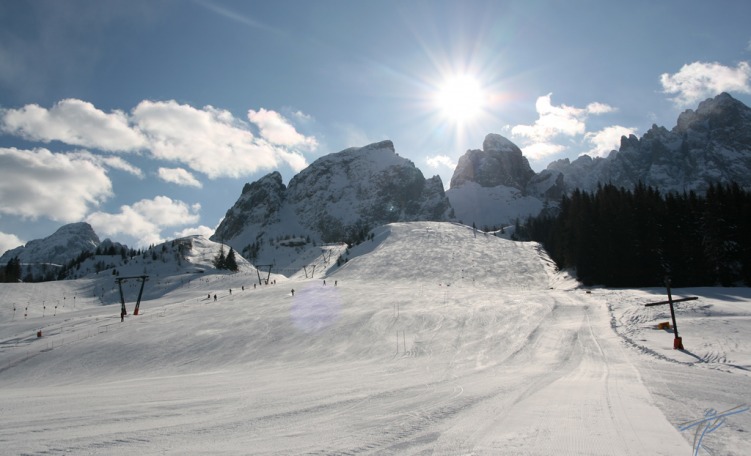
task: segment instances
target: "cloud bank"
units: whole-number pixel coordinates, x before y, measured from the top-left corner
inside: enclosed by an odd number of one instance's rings
[[[694,62],[683,66],[674,74],[663,73],[660,77],[660,82],[664,93],[676,95],[671,100],[679,107],[691,106],[707,98],[713,97],[722,92],[735,92],[747,94],[751,93],[751,65],[747,62],[741,62],[734,68],[715,62]]]
[[[14,148],[0,148],[0,214],[16,215],[23,218],[34,219],[44,215],[52,220],[69,223],[79,221],[87,214],[91,207],[96,206],[112,196],[112,185],[103,166],[79,153],[68,154],[51,152],[46,149],[22,150]]]
[[[426,162],[430,167],[435,168],[445,167],[454,170],[457,164],[449,156],[443,155],[435,155],[437,156],[427,157]]]
[[[166,182],[174,183],[178,185],[201,188],[202,186],[201,182],[196,179],[191,173],[181,168],[167,168],[159,167],[157,173],[160,179]]]
[[[634,133],[635,129],[619,126],[609,126],[597,132],[587,132],[586,123],[589,116],[606,114],[617,111],[614,107],[600,102],[589,103],[586,107],[580,108],[562,104],[557,106],[551,102],[552,93],[537,98],[536,109],[539,118],[531,125],[517,125],[510,128],[511,136],[522,143],[521,148],[526,156],[534,160],[538,160],[564,152],[567,148],[558,142],[563,139],[578,140],[589,144],[593,147],[586,153],[598,156],[606,155],[609,151],[618,147],[620,140],[618,133],[629,134]]]
[[[3,132],[29,140],[46,143],[58,141],[71,145],[98,149],[104,151],[132,151],[146,146],[146,140],[140,132],[131,128],[126,114],[118,110],[108,114],[96,108],[90,103],[75,99],[65,99],[57,103],[49,110],[32,103],[21,108],[0,110],[0,128]]]
[[[119,213],[95,212],[86,217],[85,221],[92,225],[95,231],[106,236],[116,236],[125,235],[136,239],[140,246],[146,246],[163,242],[160,234],[163,228],[188,225],[197,223],[199,219],[200,204],[189,205],[181,201],[164,196],[158,196],[153,199],[143,199],[131,205],[122,205]]]
[[[30,141],[47,144],[58,142],[76,149],[66,152],[54,152],[44,148],[28,149],[0,148],[0,213],[30,219],[42,217],[66,223],[87,220],[105,235],[121,234],[131,236],[143,245],[159,241],[161,228],[198,223],[198,207],[160,197],[122,206],[120,213],[91,212],[113,196],[112,182],[107,174],[113,169],[144,179],[144,172],[125,158],[151,159],[176,165],[159,167],[155,173],[161,180],[183,186],[202,188],[202,183],[195,175],[200,174],[212,179],[237,178],[286,165],[297,173],[308,165],[304,152],[314,151],[318,146],[317,138],[299,133],[290,121],[275,111],[263,109],[247,111],[247,120],[235,117],[228,111],[209,106],[199,108],[173,101],[142,101],[129,112],[117,110],[106,112],[83,100],[65,99],[47,108],[32,103],[16,109],[0,109],[0,132]],[[303,122],[310,121],[310,116],[298,111],[291,116]],[[148,209],[155,206],[159,208],[156,212]],[[169,214],[170,220],[159,217]]]
[[[84,147],[112,153],[143,153],[152,158],[179,164],[213,179],[224,177],[238,178],[265,169],[274,169],[285,163],[297,172],[308,166],[303,152],[314,151],[318,144],[316,138],[300,134],[290,122],[279,113],[261,108],[257,111],[251,110],[247,114],[250,123],[234,117],[230,112],[209,106],[198,108],[173,101],[142,101],[129,113],[117,110],[107,113],[82,100],[65,99],[48,109],[32,103],[17,109],[0,109],[0,131],[28,140],[46,143],[57,141],[71,146]],[[127,169],[121,161],[120,168],[135,173],[135,169]],[[252,131],[255,126],[260,133],[258,138]]]

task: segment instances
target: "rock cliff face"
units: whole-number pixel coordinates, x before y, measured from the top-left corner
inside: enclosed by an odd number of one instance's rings
[[[244,186],[240,197],[232,208],[230,208],[212,238],[218,242],[224,239],[232,239],[236,237],[248,226],[255,225],[261,227],[280,221],[279,212],[283,204],[286,188],[282,181],[281,173],[275,171],[265,176],[253,183],[249,183]]]
[[[517,189],[523,191],[528,182],[535,174],[519,147],[504,137],[496,134],[488,134],[484,141],[482,150],[469,150],[460,158],[451,180],[451,188],[459,187],[466,182],[474,182],[483,187],[496,187],[500,185]]]
[[[440,221],[452,219],[451,208],[438,175],[427,180],[411,161],[397,155],[391,141],[384,141],[359,148],[351,148],[322,157],[292,178],[285,189],[279,173],[271,173],[258,181],[245,186],[239,199],[228,212],[211,239],[226,242],[240,252],[256,250],[256,255],[260,255],[267,245],[261,240],[291,236],[323,242],[342,242],[367,229],[392,222],[423,220]]]

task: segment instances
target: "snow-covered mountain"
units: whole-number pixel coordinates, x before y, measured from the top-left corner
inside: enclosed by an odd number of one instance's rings
[[[613,152],[606,158],[594,158],[584,155],[573,161],[566,159],[555,161],[540,173],[535,174],[517,146],[502,136],[491,134],[486,137],[482,150],[470,150],[460,159],[451,181],[451,189],[446,192],[458,219],[465,222],[490,227],[510,223],[515,219],[537,214],[546,205],[555,205],[561,196],[577,188],[594,192],[599,184],[611,183],[619,187],[632,188],[640,182],[659,189],[662,193],[691,191],[704,192],[710,184],[736,182],[745,188],[751,188],[751,109],[725,92],[701,103],[696,110],[687,110],[679,116],[676,126],[671,130],[655,125],[639,139],[633,135],[622,138],[619,150]]]
[[[388,223],[406,221],[458,221],[481,228],[499,228],[556,205],[562,195],[578,188],[593,192],[601,182],[631,188],[641,181],[664,192],[703,191],[712,183],[738,182],[743,188],[751,188],[751,108],[725,93],[700,103],[697,109],[684,111],[671,131],[654,125],[641,139],[633,135],[622,138],[620,148],[605,158],[580,157],[573,161],[566,159],[554,162],[537,175],[531,168],[519,147],[500,135],[488,134],[481,150],[469,150],[460,159],[451,180],[451,188],[445,192],[440,177],[425,178],[412,162],[398,155],[391,140],[356,148],[351,148],[321,157],[297,175],[285,186],[279,173],[273,172],[255,182],[245,185],[237,202],[228,211],[211,239],[231,246],[254,264],[274,264],[279,270],[300,263],[300,255],[322,255],[322,251],[309,252],[305,250],[322,243],[363,240],[372,229]],[[65,225],[51,236],[8,251],[0,259],[0,267],[18,255],[22,264],[64,265],[83,251],[92,252],[102,243],[87,223]]]
[[[640,138],[633,135],[622,138],[619,150],[613,152],[606,158],[594,158],[583,156],[572,162],[565,160],[553,163],[542,174],[550,174],[557,180],[562,176],[563,187],[567,192],[577,187],[588,190],[594,190],[598,182],[610,183],[630,189],[639,182],[658,188],[661,192],[705,191],[711,183],[723,183],[736,182],[744,188],[751,188],[751,109],[725,92],[715,97],[704,101],[694,110],[686,110],[678,117],[676,126],[669,130],[656,124]]]
[[[291,248],[299,248],[306,244],[362,240],[372,228],[393,222],[404,221],[449,221],[453,215],[439,176],[426,179],[410,160],[398,156],[391,141],[384,141],[359,148],[351,148],[321,157],[290,180],[289,185],[285,186],[278,172],[274,172],[251,184],[246,184],[239,199],[228,212],[211,239],[231,245],[246,257],[263,263],[271,262],[283,268],[295,260]]]
[[[453,208],[457,219],[466,224],[473,224],[480,228],[488,228],[509,223],[515,219],[538,214],[544,205],[541,197],[527,194],[527,189],[533,181],[535,174],[519,147],[504,137],[496,134],[488,134],[484,141],[482,150],[469,150],[460,158],[451,180],[451,187],[446,193]]]
[[[54,233],[46,238],[29,241],[25,246],[21,246],[7,251],[0,257],[0,265],[5,265],[10,259],[18,257],[22,264],[37,264],[44,263],[52,265],[63,265],[76,255],[82,252],[94,252],[101,242],[94,230],[88,223],[82,222],[68,224],[61,227]]]

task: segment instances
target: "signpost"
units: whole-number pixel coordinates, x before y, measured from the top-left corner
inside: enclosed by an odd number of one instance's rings
[[[668,299],[669,300],[646,304],[645,307],[649,307],[668,304],[670,308],[671,316],[674,332],[674,349],[678,349],[683,350],[682,338],[679,336],[673,303],[689,301],[698,299],[698,297],[690,297],[675,299],[672,298],[671,291],[671,282],[669,277],[665,277],[665,283],[667,290]]]

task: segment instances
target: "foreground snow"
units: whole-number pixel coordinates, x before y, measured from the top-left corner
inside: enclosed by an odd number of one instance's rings
[[[583,290],[564,275],[556,274],[535,244],[513,243],[449,223],[392,224],[379,230],[373,240],[351,250],[349,263],[326,278],[304,279],[304,275],[253,289],[256,274],[199,277],[157,299],[142,302],[140,315],[118,320],[118,305],[100,306],[84,281],[31,285],[0,285],[0,444],[6,454],[423,454],[692,454],[693,433],[678,431],[679,423],[703,417],[705,409],[725,410],[747,402],[751,391],[749,352],[749,289],[703,289],[686,291],[702,298],[680,308],[678,319],[687,352],[672,351],[672,334],[650,329],[663,316],[641,306],[662,297],[659,290]],[[726,424],[702,441],[715,454],[750,454],[751,411],[729,417]],[[27,317],[11,312],[11,303],[36,303],[42,292],[50,303],[65,294],[66,311]],[[76,294],[76,310],[66,303]]]

